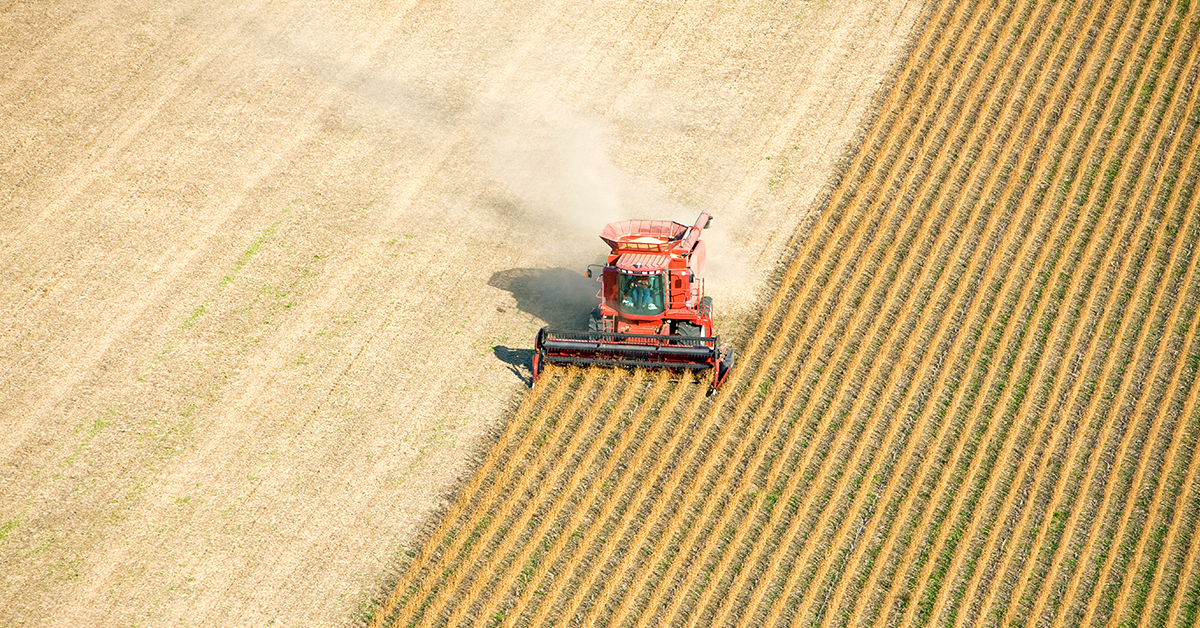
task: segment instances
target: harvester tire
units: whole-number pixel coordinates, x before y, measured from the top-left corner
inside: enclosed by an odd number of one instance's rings
[[[597,333],[604,332],[604,323],[600,308],[596,307],[592,312],[589,318],[588,327],[588,331]]]

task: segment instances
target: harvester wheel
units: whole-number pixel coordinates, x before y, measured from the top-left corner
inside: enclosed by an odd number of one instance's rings
[[[588,331],[596,333],[605,332],[604,323],[600,308],[596,307],[591,313],[588,324]]]
[[[714,326],[713,317],[713,301],[711,297],[706,296],[702,298],[699,310],[699,316],[705,328],[703,329],[704,335],[712,335]]]
[[[678,321],[675,326],[675,334],[682,337],[702,337],[704,331],[702,326],[693,324],[685,321]]]

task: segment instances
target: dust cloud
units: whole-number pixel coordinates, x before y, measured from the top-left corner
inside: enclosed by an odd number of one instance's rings
[[[582,241],[593,241],[602,248],[597,236],[607,223],[631,217],[623,212],[624,198],[634,183],[609,157],[610,128],[602,118],[572,112],[552,102],[522,99],[520,107],[512,101],[494,100],[481,103],[474,128],[480,141],[478,163],[491,174],[503,195],[511,201],[497,218],[514,232],[526,232],[532,227],[552,229],[560,246],[575,247]]]
[[[487,61],[447,53],[455,61],[439,67],[416,66],[402,55],[365,50],[329,16],[314,8],[301,15],[263,17],[244,33],[247,44],[259,48],[264,63],[285,64],[325,86],[368,104],[374,115],[381,115],[409,141],[433,147],[444,137],[467,138],[455,150],[464,154],[476,168],[478,180],[465,193],[478,195],[473,215],[460,217],[482,232],[504,233],[539,242],[530,263],[577,268],[603,260],[607,249],[597,236],[609,222],[637,218],[673,220],[690,226],[705,207],[686,205],[671,198],[665,187],[620,167],[612,158],[620,140],[613,119],[583,110],[560,94],[584,53],[569,49],[546,51],[533,61],[516,51],[499,52]],[[744,299],[749,285],[759,280],[748,253],[739,244],[738,226],[723,220],[721,208],[707,208],[715,217],[713,228],[706,231],[710,293]],[[643,86],[637,95],[628,94],[632,110],[657,99],[652,87]],[[456,41],[453,35],[441,43],[448,51],[480,44]],[[672,125],[668,112],[651,116],[654,125]]]

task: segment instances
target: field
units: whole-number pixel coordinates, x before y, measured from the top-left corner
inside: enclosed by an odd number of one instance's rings
[[[691,223],[702,208],[713,211],[711,284],[726,337],[747,339],[776,264],[807,237],[799,234],[867,120],[880,87],[902,62],[922,5],[904,0],[778,3],[377,0],[9,0],[0,3],[0,512],[0,626],[352,626],[384,602],[405,568],[427,525],[445,520],[457,544],[464,524],[490,542],[510,515],[515,526],[531,520],[520,502],[496,501],[502,519],[485,520],[492,488],[507,500],[563,472],[555,447],[560,439],[592,466],[563,480],[598,505],[620,535],[636,517],[662,517],[654,497],[679,485],[653,485],[662,469],[621,466],[649,452],[695,447],[673,423],[660,423],[668,404],[683,403],[679,420],[696,421],[694,387],[662,383],[653,376],[597,373],[555,379],[525,402],[532,335],[543,324],[570,325],[592,308],[596,289],[581,273],[604,248],[596,235],[608,218],[665,218]],[[504,545],[536,533],[571,564],[545,563],[537,578],[612,558],[589,549],[603,536],[556,536],[556,519],[542,519],[520,537],[494,537]],[[449,584],[418,578],[432,592],[508,578],[508,550],[496,545],[479,575],[456,569]],[[603,414],[551,424],[554,399],[585,385],[577,407]],[[586,517],[590,511],[552,502],[547,513]],[[706,436],[719,446],[756,425]],[[621,553],[623,574],[649,558]],[[690,480],[720,469],[704,462],[685,476]],[[593,481],[599,473],[616,474],[611,488]],[[480,603],[507,609],[508,596]],[[628,499],[604,502],[618,488]]]
[[[1200,12],[1189,2],[966,0],[927,4],[907,54],[813,222],[792,237],[760,315],[734,335],[742,363],[717,395],[659,373],[558,369],[536,386],[416,549],[393,589],[373,611],[370,626],[1026,626],[1195,626],[1200,600],[1197,370],[1200,366],[1198,243]]]

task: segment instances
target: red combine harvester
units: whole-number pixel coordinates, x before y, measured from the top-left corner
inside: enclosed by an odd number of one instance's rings
[[[600,306],[594,310],[586,332],[542,329],[537,334],[532,369],[535,382],[547,363],[659,368],[695,371],[712,369],[714,390],[721,385],[734,363],[734,351],[720,346],[719,337],[714,334],[712,299],[704,294],[705,246],[699,235],[713,220],[708,212],[702,212],[693,226],[662,220],[630,220],[608,224],[599,236],[612,248],[600,275]],[[590,266],[587,277],[595,277]]]

